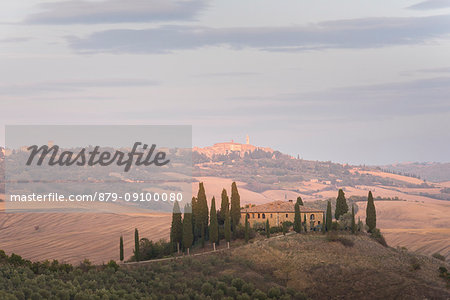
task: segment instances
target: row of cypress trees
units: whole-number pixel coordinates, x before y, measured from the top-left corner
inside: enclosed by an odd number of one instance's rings
[[[171,243],[179,253],[182,246],[188,253],[193,244],[199,243],[203,248],[207,240],[213,244],[214,250],[219,241],[219,228],[223,228],[224,237],[228,244],[231,240],[232,235],[239,224],[241,215],[240,212],[240,196],[235,182],[232,183],[231,190],[231,205],[228,197],[226,189],[223,189],[221,196],[221,205],[220,210],[216,210],[215,197],[212,197],[210,211],[208,207],[204,184],[200,181],[197,197],[193,197],[191,204],[187,204],[184,209],[184,214],[183,219],[179,204],[175,202],[173,211],[170,238]]]
[[[376,229],[376,211],[373,196],[371,191],[369,191],[368,196],[368,200],[366,210],[366,224],[368,228],[368,232],[371,233]],[[336,220],[339,220],[341,216],[347,213],[349,209],[346,200],[345,195],[342,189],[339,189],[338,196],[336,200],[335,217]],[[331,230],[332,220],[331,201],[328,201],[327,206],[326,215],[323,222],[322,229],[323,232]],[[354,234],[356,231],[356,227],[354,206],[353,204],[351,214],[352,218],[351,223],[351,230]]]

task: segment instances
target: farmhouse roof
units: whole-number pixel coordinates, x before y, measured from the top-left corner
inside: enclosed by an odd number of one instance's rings
[[[263,213],[270,212],[294,212],[295,210],[295,203],[292,201],[284,201],[278,200],[280,201],[276,201],[267,203],[260,205],[253,206],[249,208],[245,208],[240,211],[243,212],[249,212],[254,213],[265,212]],[[317,212],[323,212],[323,211],[319,209],[309,208],[304,206],[300,206],[300,210],[303,214],[305,212],[310,213]]]

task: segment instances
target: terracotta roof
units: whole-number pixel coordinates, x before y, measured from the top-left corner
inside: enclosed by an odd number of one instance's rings
[[[280,201],[276,201],[243,209],[241,211],[242,213],[247,212],[256,212],[254,213],[263,212],[294,212],[295,210],[295,204],[294,202],[284,201],[278,200]],[[300,209],[301,213],[308,212],[323,212],[322,210],[318,209],[309,208],[304,206],[300,206]]]

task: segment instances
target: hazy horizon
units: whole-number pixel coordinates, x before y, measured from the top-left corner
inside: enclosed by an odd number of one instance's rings
[[[147,124],[158,125],[184,124],[193,126],[193,145],[202,147],[229,140],[245,143],[245,135],[249,135],[251,144],[268,147],[309,160],[329,161],[352,164],[381,165],[403,162],[450,162],[450,0],[380,1],[363,3],[355,0],[335,1],[306,1],[290,0],[279,2],[265,0],[237,1],[188,0],[184,1],[130,0],[125,8],[120,0],[88,1],[7,1],[2,4],[0,31],[0,144],[4,145],[4,126],[15,124]]]

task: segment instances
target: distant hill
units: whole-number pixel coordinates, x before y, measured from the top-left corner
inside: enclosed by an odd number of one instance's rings
[[[421,180],[409,180],[408,177],[416,179],[414,174],[404,174],[400,176],[386,176],[380,173],[379,167],[345,165],[328,161],[313,161],[296,158],[271,149],[236,143],[219,143],[211,147],[195,148],[193,153],[194,175],[198,177],[205,176],[232,178],[247,183],[247,188],[255,192],[277,189],[295,190],[303,182],[312,180],[329,185],[328,189],[334,189],[338,186],[347,187],[379,185],[400,188],[428,188],[427,184]]]
[[[381,168],[401,173],[405,173],[414,174],[425,180],[430,181],[437,182],[450,181],[450,163],[445,163],[427,162],[423,163],[416,162],[412,163],[401,163],[383,166],[379,167]]]

